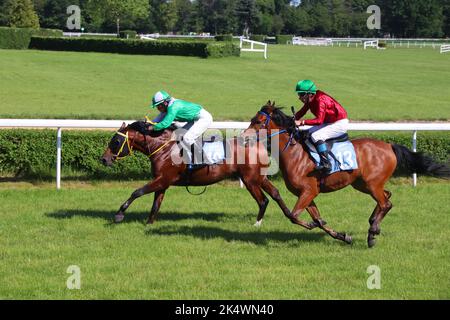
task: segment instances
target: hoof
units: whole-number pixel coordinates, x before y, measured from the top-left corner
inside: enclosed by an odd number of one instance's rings
[[[115,217],[114,221],[116,222],[114,223],[119,223],[123,221],[124,219],[124,215],[122,214],[116,214]]]
[[[262,221],[263,220],[258,220],[260,221],[256,221],[256,224],[255,222],[254,227],[259,227],[257,228],[261,227]]]
[[[376,242],[376,240],[374,239],[368,239],[368,247],[371,248],[374,246],[375,246]]]
[[[353,241],[351,236],[346,234],[345,233],[345,237],[344,239],[345,243],[350,244],[352,244],[352,240]]]

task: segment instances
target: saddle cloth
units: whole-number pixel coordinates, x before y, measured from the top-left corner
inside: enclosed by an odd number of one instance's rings
[[[203,155],[204,157],[203,162],[206,164],[215,164],[221,162],[225,159],[225,154],[224,143],[221,141],[215,141],[213,142],[205,142],[203,145]]]
[[[332,169],[329,174],[341,171],[353,170],[358,168],[355,151],[353,144],[349,141],[345,141],[343,142],[334,142],[328,156],[329,159],[332,166]],[[307,139],[306,144],[309,150],[309,152],[316,164],[320,164],[320,159],[319,155],[316,150],[315,146]]]

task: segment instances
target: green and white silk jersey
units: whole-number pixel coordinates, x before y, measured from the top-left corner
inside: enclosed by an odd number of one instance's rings
[[[162,121],[154,125],[154,130],[159,131],[167,128],[171,125],[173,121],[186,122],[192,122],[197,120],[200,112],[203,108],[200,105],[190,102],[179,99],[173,99],[169,104],[166,115]]]

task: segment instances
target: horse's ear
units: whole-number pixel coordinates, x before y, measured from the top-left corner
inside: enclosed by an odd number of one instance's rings
[[[269,99],[266,104],[268,106],[272,105],[271,104],[271,101]]]
[[[125,129],[126,128],[126,124],[127,123],[123,122],[121,128],[119,129]]]

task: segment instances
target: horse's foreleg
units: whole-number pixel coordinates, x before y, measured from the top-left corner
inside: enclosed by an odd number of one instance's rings
[[[307,210],[313,220],[312,226],[318,227],[320,228],[326,232],[331,236],[336,239],[341,240],[349,244],[353,243],[352,242],[352,238],[351,236],[346,234],[347,233],[341,233],[337,232],[330,228],[325,226],[326,222],[321,218],[320,213],[314,201],[312,201],[307,209]]]
[[[161,178],[157,178],[152,181],[144,186],[140,188],[135,190],[131,195],[129,199],[122,204],[115,216],[115,222],[117,223],[121,222],[124,218],[124,212],[126,211],[133,201],[142,196],[146,194],[147,194],[158,191],[167,189],[168,186],[164,183],[163,183]]]
[[[318,195],[310,192],[301,193],[293,210],[292,209],[292,213],[291,222],[298,224],[295,220],[302,211],[307,208],[315,224],[307,224],[307,228],[311,229],[315,227],[319,227],[335,239],[343,241],[351,245],[352,241],[351,236],[341,233],[337,232],[330,228],[325,226],[325,222],[321,219],[320,214],[313,200],[316,196]]]
[[[162,202],[164,198],[164,195],[166,190],[161,190],[163,191],[156,191],[155,194],[153,203],[151,211],[149,217],[147,221],[147,224],[153,224],[156,219],[158,213]]]

